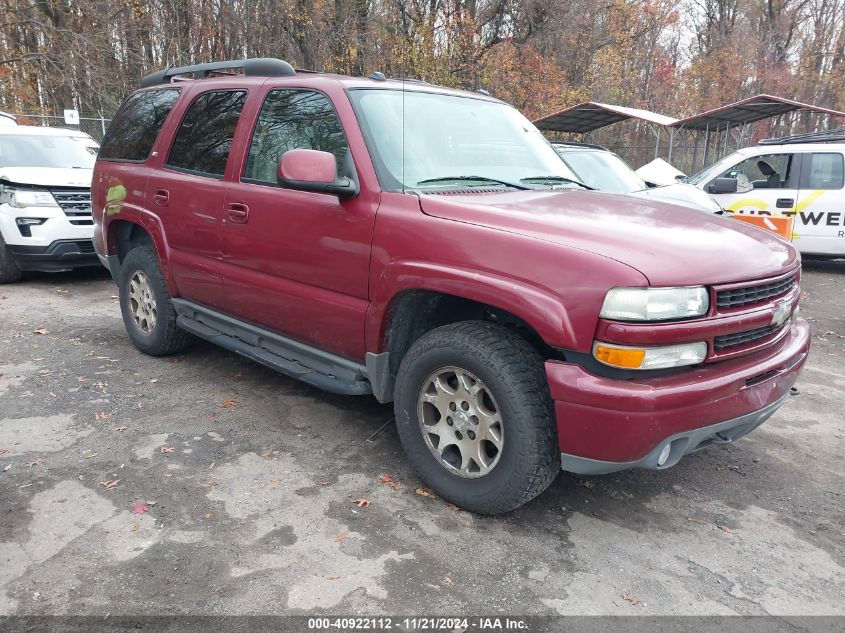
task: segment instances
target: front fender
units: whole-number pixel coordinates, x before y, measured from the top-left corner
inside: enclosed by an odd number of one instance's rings
[[[367,350],[376,353],[385,352],[390,307],[393,300],[406,291],[419,290],[437,292],[482,303],[505,310],[522,319],[537,331],[541,338],[550,346],[569,348],[577,347],[576,334],[566,308],[560,298],[549,290],[539,286],[516,281],[490,272],[467,269],[441,263],[413,260],[398,260],[388,264],[376,285],[369,308],[365,334]]]

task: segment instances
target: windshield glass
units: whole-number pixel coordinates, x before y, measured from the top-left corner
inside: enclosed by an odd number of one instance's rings
[[[0,167],[36,167],[59,168],[94,168],[95,157],[81,144],[71,137],[65,136],[58,136],[15,134],[2,134],[0,138]]]
[[[646,189],[647,185],[623,160],[613,153],[599,150],[591,151],[576,149],[556,148],[561,157],[583,182],[592,187],[601,191],[617,193],[629,193]]]
[[[733,164],[738,161],[736,159],[737,155],[731,155],[687,178],[686,182],[695,185],[699,185],[710,180],[724,171]]]
[[[517,110],[505,104],[460,96],[390,89],[357,89],[350,92],[383,188],[387,190],[421,189],[433,187],[498,187],[512,185],[528,188],[557,186],[581,188],[569,182],[578,179],[559,158],[540,132]]]

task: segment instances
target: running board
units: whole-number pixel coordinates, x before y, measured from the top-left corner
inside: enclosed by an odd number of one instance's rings
[[[279,372],[326,391],[343,395],[362,395],[373,394],[364,365],[259,327],[193,302],[178,298],[172,300],[177,316],[177,326],[184,330],[224,348],[269,367]]]

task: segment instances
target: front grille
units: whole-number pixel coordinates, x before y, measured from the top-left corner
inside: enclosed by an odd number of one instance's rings
[[[717,291],[717,308],[729,308],[749,305],[782,295],[790,291],[795,285],[797,281],[797,274],[776,281],[734,289]]]
[[[714,349],[719,350],[737,346],[766,337],[775,332],[782,326],[772,325],[732,334],[722,335],[714,337]]]
[[[90,190],[51,190],[51,193],[58,204],[63,210],[73,224],[89,224],[92,215]]]

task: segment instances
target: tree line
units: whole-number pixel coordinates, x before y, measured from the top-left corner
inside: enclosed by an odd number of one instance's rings
[[[377,70],[394,77],[412,77],[443,85],[473,89],[483,88],[533,117],[588,99],[650,109],[681,117],[764,91],[838,109],[845,109],[845,0],[41,0],[0,0],[0,109],[16,112],[55,114],[74,106],[85,116],[110,116],[143,75],[165,67],[225,59],[265,56],[286,59],[299,68],[363,75]]]

